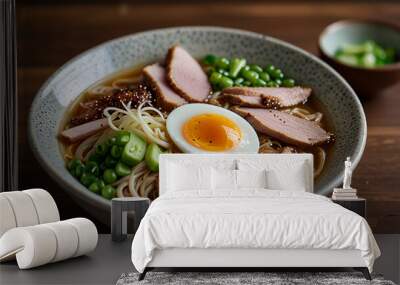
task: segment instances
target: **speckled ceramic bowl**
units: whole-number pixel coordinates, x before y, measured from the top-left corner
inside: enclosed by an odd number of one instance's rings
[[[108,75],[123,68],[162,60],[171,45],[178,43],[186,48],[197,58],[209,53],[230,57],[241,56],[252,62],[261,64],[270,63],[280,67],[287,75],[295,79],[300,84],[312,87],[314,94],[325,107],[327,116],[331,119],[337,139],[323,173],[316,182],[315,189],[317,193],[327,194],[341,182],[343,174],[343,162],[348,155],[357,164],[362,156],[366,139],[366,119],[361,105],[357,97],[345,80],[326,64],[303,50],[279,40],[251,32],[215,27],[183,27],[150,31],[127,36],[107,42],[85,52],[69,61],[50,77],[39,91],[32,105],[29,120],[29,131],[32,149],[41,164],[56,181],[82,205],[104,222],[109,223],[110,202],[89,191],[70,175],[65,166],[56,136],[64,113],[71,102],[88,86]]]

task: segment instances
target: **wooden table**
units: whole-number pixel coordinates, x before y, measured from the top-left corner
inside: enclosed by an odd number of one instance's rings
[[[276,4],[281,1],[228,3],[211,1],[187,1],[175,4],[159,1],[146,5],[145,1],[114,4],[103,1],[99,3],[79,4],[77,0],[69,4],[51,4],[51,1],[37,1],[32,2],[26,1],[17,3],[19,61],[18,77],[19,87],[18,99],[19,103],[19,127],[20,175],[19,179],[21,188],[39,186],[49,189],[56,198],[63,217],[78,216],[88,216],[85,212],[78,208],[38,165],[28,146],[27,137],[27,118],[31,102],[42,83],[61,65],[72,57],[93,46],[110,39],[140,31],[170,26],[193,25],[212,25],[239,28],[266,34],[292,43],[313,53],[317,51],[317,38],[322,29],[330,23],[343,18],[360,18],[375,17],[400,23],[400,4],[392,2],[366,3],[341,1],[337,3],[321,4],[317,2],[295,2],[283,4]],[[368,140],[364,156],[354,175],[354,186],[358,188],[360,195],[368,200],[368,221],[376,233],[400,233],[400,83],[374,100],[363,102],[368,122]],[[106,227],[100,230],[107,231]]]

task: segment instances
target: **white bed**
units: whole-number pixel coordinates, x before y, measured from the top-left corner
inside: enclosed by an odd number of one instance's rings
[[[137,270],[143,274],[139,277],[143,279],[147,270],[157,267],[241,267],[352,267],[360,269],[368,279],[375,260],[381,254],[366,220],[358,215],[331,202],[328,198],[313,193],[313,171],[312,156],[307,154],[285,155],[260,154],[252,155],[203,155],[169,154],[160,156],[160,197],[153,202],[136,232],[132,246],[132,261]],[[217,175],[232,173],[237,169],[250,177],[248,183],[257,180],[260,168],[268,170],[267,181],[271,182],[275,189],[254,187],[215,188],[215,181],[211,186],[203,182],[208,179],[215,180]],[[201,168],[195,177],[190,178],[187,170]],[[225,176],[220,182],[230,184]],[[213,168],[207,179],[208,166]],[[191,181],[193,186],[187,187]]]

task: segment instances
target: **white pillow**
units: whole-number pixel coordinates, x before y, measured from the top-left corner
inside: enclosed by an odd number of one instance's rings
[[[267,172],[264,168],[263,170],[236,170],[236,175],[237,187],[240,188],[268,188],[267,179]]]
[[[215,190],[236,190],[237,188],[236,174],[236,170],[228,169],[222,169],[212,167],[212,188]]]
[[[266,170],[267,182],[267,188],[273,190],[302,191],[307,191],[308,189],[312,189],[312,179],[310,182],[310,172],[312,170],[305,160],[298,160],[294,157],[286,156],[282,154],[277,154],[281,156],[280,159],[269,159],[262,158],[258,159],[238,159],[238,170],[247,170],[258,171],[263,169]]]
[[[275,190],[298,191],[306,192],[308,188],[308,171],[305,163],[303,161],[302,163],[292,164],[290,168],[285,169],[284,171],[279,169],[271,169],[267,170],[267,188]]]
[[[184,191],[196,189],[212,189],[211,172],[211,167],[207,167],[193,166],[187,167],[187,166],[174,163],[169,163],[167,173],[168,173],[167,182],[167,186],[166,184],[167,191]]]

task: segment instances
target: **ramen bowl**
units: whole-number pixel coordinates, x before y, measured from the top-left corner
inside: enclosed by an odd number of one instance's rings
[[[314,56],[294,46],[274,38],[246,31],[213,27],[179,27],[151,31],[130,35],[107,42],[91,49],[72,59],[57,70],[44,84],[38,92],[31,107],[29,119],[29,134],[31,147],[39,162],[55,181],[74,198],[76,202],[108,225],[111,205],[109,200],[91,192],[70,174],[66,168],[57,137],[63,122],[63,118],[70,104],[87,88],[94,83],[115,72],[128,67],[138,66],[162,60],[170,46],[178,43],[187,49],[194,57],[199,58],[209,53],[229,57],[243,57],[253,63],[270,63],[283,69],[286,75],[296,80],[299,84],[313,88],[313,94],[323,106],[323,113],[327,118],[336,137],[336,141],[330,149],[324,170],[315,182],[314,192],[325,195],[330,194],[333,188],[341,183],[343,175],[343,162],[349,155],[356,166],[360,160],[366,143],[366,119],[361,105],[356,95],[344,79],[329,66]]]

